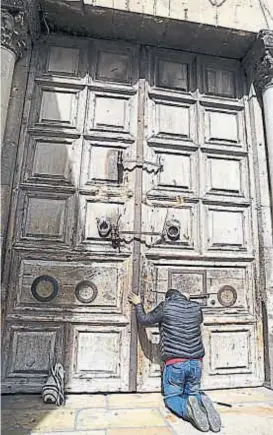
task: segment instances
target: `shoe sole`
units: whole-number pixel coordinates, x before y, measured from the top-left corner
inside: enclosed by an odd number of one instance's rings
[[[213,404],[211,400],[208,396],[203,396],[203,394],[201,397],[201,401],[207,415],[208,420],[210,428],[213,432],[219,432],[221,429],[221,421],[220,417]]]
[[[197,398],[194,396],[190,396],[188,399],[188,403],[190,407],[192,415],[191,417],[190,417],[197,429],[198,429],[203,432],[208,432],[209,430],[209,423],[206,416],[199,403]]]

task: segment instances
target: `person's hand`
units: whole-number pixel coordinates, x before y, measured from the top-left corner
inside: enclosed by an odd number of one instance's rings
[[[130,292],[128,296],[128,298],[129,302],[133,304],[134,305],[140,304],[141,302],[140,296],[134,293]]]

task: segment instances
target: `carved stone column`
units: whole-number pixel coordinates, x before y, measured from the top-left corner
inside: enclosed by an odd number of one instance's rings
[[[266,46],[265,54],[257,69],[257,79],[256,77],[257,85],[260,87],[262,96],[263,104],[263,108],[265,128],[265,132],[267,145],[268,159],[270,180],[271,194],[271,210],[273,215],[273,33],[272,31],[266,40],[266,42],[271,45]]]
[[[271,207],[273,207],[273,30],[263,30],[258,33],[257,39],[248,53],[244,61],[245,68],[250,79],[254,84],[258,96],[263,107],[266,140],[267,146],[271,196]]]
[[[1,90],[2,94],[1,107],[1,148],[4,135],[11,87],[14,68],[16,60],[20,58],[25,48],[29,46],[31,42],[39,37],[40,33],[39,6],[40,2],[36,0],[2,0],[1,5]]]
[[[252,96],[251,104],[258,105],[257,97],[263,112],[263,124],[266,143],[266,156],[269,179],[269,189],[265,188],[266,192],[260,192],[260,198],[258,212],[260,227],[259,235],[261,268],[263,275],[261,292],[262,296],[265,360],[266,385],[273,389],[273,237],[272,233],[273,215],[273,31],[267,30],[262,30],[259,33],[255,42],[247,54],[243,62],[249,79],[250,84],[254,84],[257,98]],[[258,148],[261,143],[258,141]]]
[[[12,81],[15,63],[17,59],[22,54],[22,50],[26,47],[28,38],[27,25],[25,17],[25,12],[21,11],[17,13],[13,14],[7,9],[2,9],[1,12],[1,147],[2,145],[5,128],[10,95]]]

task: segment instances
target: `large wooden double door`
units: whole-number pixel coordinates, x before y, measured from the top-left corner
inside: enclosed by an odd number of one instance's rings
[[[203,385],[207,388],[259,385],[263,382],[262,339],[262,321],[255,283],[259,275],[257,256],[255,201],[248,106],[240,64],[235,61],[119,42],[59,37],[53,37],[40,42],[34,49],[26,98],[17,166],[6,269],[8,294],[3,345],[3,391],[39,391],[48,373],[50,363],[58,359],[66,368],[66,391],[154,391],[160,389],[160,369],[158,357],[158,329],[151,328],[137,336],[135,320],[126,297],[132,289],[140,292],[148,309],[159,303],[170,286],[187,290],[204,305],[204,337],[207,355],[205,360]]]

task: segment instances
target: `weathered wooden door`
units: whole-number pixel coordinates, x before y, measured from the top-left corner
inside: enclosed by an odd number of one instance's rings
[[[18,189],[17,208],[13,210],[14,222],[14,240],[9,261],[11,261],[4,343],[5,351],[3,389],[7,391],[39,391],[48,374],[49,364],[57,360],[64,364],[66,372],[66,387],[68,391],[129,391],[131,309],[126,296],[132,285],[132,244],[122,244],[120,251],[113,246],[107,226],[117,222],[121,214],[120,229],[133,232],[135,173],[123,170],[120,159],[135,160],[137,129],[138,83],[139,48],[120,43],[99,42],[66,37],[42,41],[34,50],[25,105],[24,119],[28,125],[23,126],[18,164],[21,168],[16,183]]]
[[[140,290],[148,309],[163,299],[168,286],[184,288],[194,295],[209,296],[200,300],[205,306],[205,342],[207,350],[204,385],[212,388],[262,384],[262,333],[259,301],[256,294],[254,273],[258,273],[255,236],[255,202],[252,189],[252,158],[249,150],[250,138],[248,115],[240,69],[236,62],[131,45],[127,43],[53,37],[40,43],[34,50],[25,105],[11,219],[6,279],[8,298],[3,345],[3,391],[39,391],[53,360],[62,361],[66,370],[66,390],[74,392],[148,390],[158,390],[160,385],[157,352],[158,330],[152,327],[145,335],[141,330],[139,346],[136,325],[127,300],[128,290]]]
[[[244,82],[239,62],[158,49],[150,49],[145,94],[145,108],[144,159],[162,165],[155,173],[143,172],[142,231],[158,233],[153,236],[146,236],[146,245],[142,244],[142,292],[147,308],[153,307],[164,299],[165,291],[171,287],[183,289],[200,299],[195,299],[204,305],[204,339],[206,350],[203,382],[204,388],[219,388],[260,385],[263,381],[262,323],[260,301],[255,283],[259,275],[255,200],[250,127],[247,100],[244,93]],[[141,331],[138,384],[142,392],[160,387],[160,369],[157,356],[158,330],[152,327],[147,334]]]

